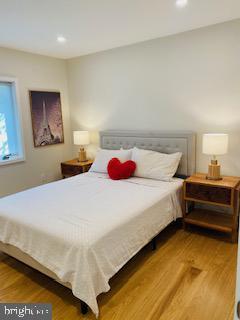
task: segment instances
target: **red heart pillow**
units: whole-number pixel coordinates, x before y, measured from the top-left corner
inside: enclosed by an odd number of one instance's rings
[[[122,164],[118,158],[112,158],[109,162],[107,168],[108,173],[110,178],[114,180],[126,179],[132,176],[136,168],[136,163],[133,161],[129,160],[123,163]]]

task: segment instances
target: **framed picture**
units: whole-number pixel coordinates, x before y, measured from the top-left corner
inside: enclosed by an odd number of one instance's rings
[[[35,147],[39,147],[49,145],[59,144],[64,142],[63,124],[62,117],[61,105],[60,92],[34,91],[30,91],[29,90],[32,121],[33,137]]]

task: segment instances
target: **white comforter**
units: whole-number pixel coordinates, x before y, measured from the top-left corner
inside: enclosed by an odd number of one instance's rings
[[[28,254],[44,266],[55,273],[63,282],[69,282],[72,286],[73,294],[80,299],[88,304],[97,317],[98,315],[98,307],[96,297],[101,293],[110,290],[108,282],[111,277],[147,243],[167,225],[182,214],[178,195],[183,181],[177,178],[172,182],[164,182],[147,179],[133,178],[127,180],[115,181],[108,179],[105,174],[87,173],[75,177],[48,184],[0,199],[0,241],[13,245]]]

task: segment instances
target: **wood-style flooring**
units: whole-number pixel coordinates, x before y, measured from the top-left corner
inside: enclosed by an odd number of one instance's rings
[[[107,293],[100,295],[98,299],[100,310],[99,320],[233,320],[235,286],[237,251],[237,244],[222,241],[220,237],[200,232],[196,233],[185,231],[172,224],[157,237],[157,251],[151,251],[151,245],[148,245],[121,270],[110,282],[111,290]],[[38,272],[1,253],[0,258],[0,302],[47,302],[53,304],[53,320],[64,320],[96,319],[90,311],[86,316],[81,316],[79,300],[72,295],[71,291]]]

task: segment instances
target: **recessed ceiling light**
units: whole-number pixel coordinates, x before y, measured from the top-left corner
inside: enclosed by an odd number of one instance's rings
[[[58,36],[57,39],[58,42],[61,43],[65,43],[66,42],[66,38],[62,36]]]
[[[176,0],[176,6],[181,8],[186,6],[188,2],[188,0]]]

